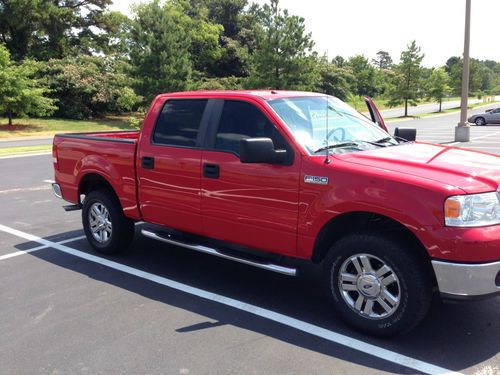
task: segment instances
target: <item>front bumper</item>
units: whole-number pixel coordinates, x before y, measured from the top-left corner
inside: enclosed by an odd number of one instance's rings
[[[436,277],[439,290],[443,297],[458,299],[474,298],[490,296],[500,293],[500,261],[488,263],[475,264],[455,263],[433,260],[432,263]]]

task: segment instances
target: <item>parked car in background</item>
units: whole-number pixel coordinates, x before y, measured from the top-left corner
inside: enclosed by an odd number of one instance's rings
[[[479,126],[495,123],[500,125],[500,106],[499,108],[491,109],[486,110],[484,113],[477,114],[472,116],[468,119],[468,122],[473,123],[474,123]]]

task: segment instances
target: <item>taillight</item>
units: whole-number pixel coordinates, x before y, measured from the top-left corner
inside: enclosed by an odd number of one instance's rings
[[[52,152],[54,168],[55,170],[59,171],[59,166],[58,162],[57,149],[55,143],[53,145]]]

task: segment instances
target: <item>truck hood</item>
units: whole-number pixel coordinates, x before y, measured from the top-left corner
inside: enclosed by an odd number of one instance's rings
[[[436,181],[462,189],[467,193],[476,193],[496,190],[500,184],[500,157],[495,155],[447,146],[422,143],[408,143],[396,146],[380,148],[368,151],[338,155],[337,157],[345,161],[405,174]]]

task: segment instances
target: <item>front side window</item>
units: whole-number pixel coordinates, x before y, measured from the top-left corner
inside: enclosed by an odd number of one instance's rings
[[[215,141],[215,149],[229,151],[239,154],[240,146],[240,140],[248,138],[271,138],[276,149],[286,149],[286,143],[284,139],[271,122],[260,110],[250,103],[239,101],[233,101],[227,100],[224,104]]]
[[[301,144],[312,154],[325,150],[326,145],[359,143],[357,150],[368,149],[379,146],[372,144],[383,140],[387,144],[398,144],[389,134],[348,105],[337,98],[325,96],[310,96],[306,97],[297,97],[269,100],[269,104],[291,130],[297,141]]]
[[[167,100],[158,117],[153,136],[153,143],[177,146],[192,147],[196,146],[196,142],[201,121],[207,103],[207,99],[201,99],[179,100]]]

